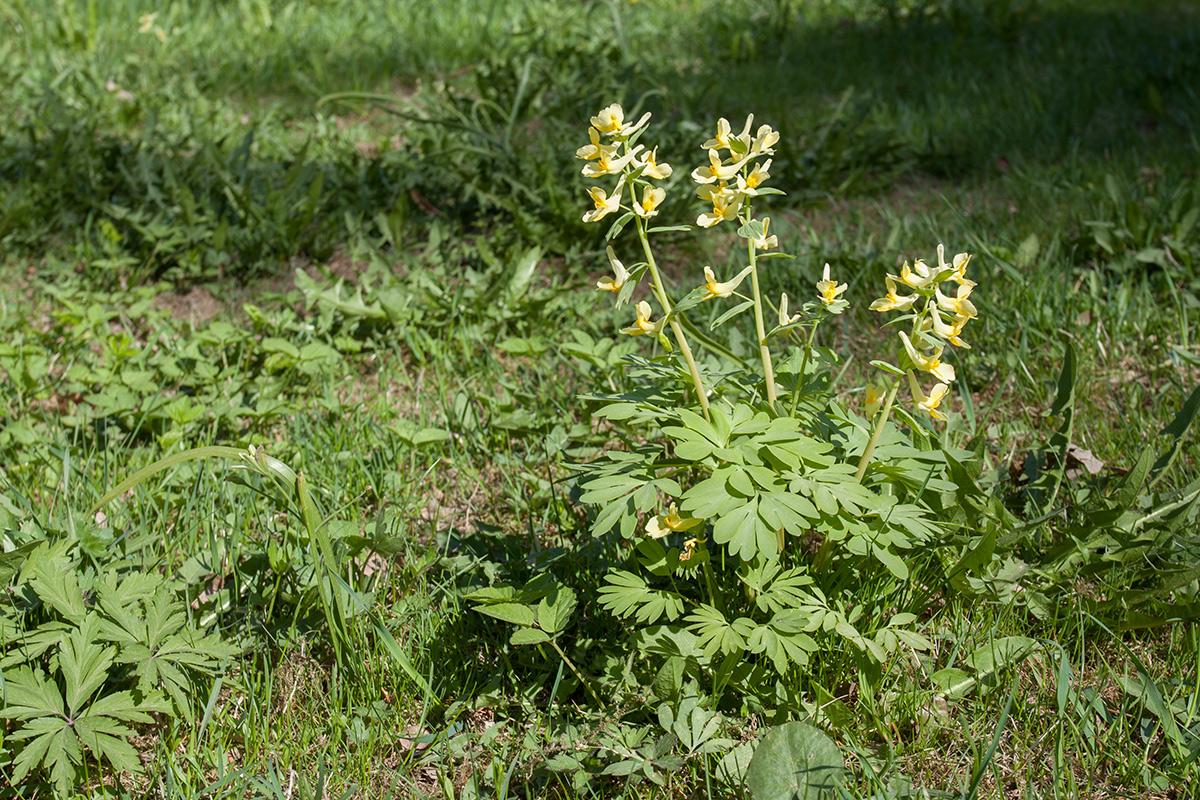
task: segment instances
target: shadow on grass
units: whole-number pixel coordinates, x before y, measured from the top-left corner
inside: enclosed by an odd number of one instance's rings
[[[133,136],[107,132],[86,113],[59,109],[0,141],[0,180],[6,182],[0,238],[20,249],[42,253],[65,241],[69,257],[101,271],[122,269],[158,278],[209,280],[231,269],[243,278],[280,269],[298,255],[319,261],[359,234],[388,239],[387,229],[446,212],[466,225],[490,225],[498,212],[528,239],[562,250],[598,245],[578,221],[579,180],[567,139],[586,124],[586,111],[622,97],[628,107],[641,95],[662,121],[663,157],[695,161],[694,141],[717,115],[735,119],[751,111],[783,132],[773,172],[776,184],[798,204],[840,195],[877,193],[913,170],[956,179],[1024,165],[1053,164],[1078,153],[1104,159],[1145,158],[1191,170],[1195,156],[1196,75],[1200,75],[1200,14],[1193,5],[1107,11],[1085,6],[1025,12],[997,2],[931,4],[938,13],[912,19],[749,19],[743,7],[713,6],[659,32],[665,53],[694,52],[694,69],[664,70],[643,50],[636,65],[609,63],[621,57],[602,30],[508,43],[469,71],[455,113],[473,115],[472,94],[492,105],[476,130],[453,132],[417,125],[413,148],[369,159],[349,148],[307,144],[263,147],[245,133],[182,134],[147,122]],[[399,56],[383,47],[375,62],[360,52],[346,88],[356,88],[362,76],[380,74]],[[286,73],[280,60],[295,60],[297,44],[278,40],[264,76]],[[672,204],[692,199],[683,191],[672,193]],[[686,185],[686,168],[674,180]],[[252,77],[242,89],[256,91]]]
[[[1089,5],[1039,11],[1036,2],[1024,10],[995,11],[1002,3],[960,3],[941,13],[910,19],[849,20],[763,29],[755,57],[707,64],[696,78],[674,84],[693,100],[691,114],[698,118],[749,112],[801,133],[809,126],[814,110],[830,105],[851,86],[869,106],[869,118],[914,148],[924,169],[952,176],[991,168],[999,158],[1045,164],[1079,151],[1103,156],[1193,144],[1197,110],[1200,106],[1200,6],[1155,4],[1143,11],[1099,9]]]

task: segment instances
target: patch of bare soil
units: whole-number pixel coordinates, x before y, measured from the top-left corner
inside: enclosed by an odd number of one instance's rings
[[[225,306],[205,287],[191,287],[182,292],[167,291],[157,295],[153,301],[155,308],[164,311],[174,319],[188,320],[194,324],[209,322],[225,310]]]

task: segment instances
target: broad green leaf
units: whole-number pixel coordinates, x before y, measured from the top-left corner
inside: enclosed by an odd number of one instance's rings
[[[909,576],[909,571],[907,566],[902,558],[888,548],[873,544],[872,551],[876,558],[894,575],[901,580],[907,580]]]
[[[564,630],[575,611],[577,602],[575,593],[568,588],[559,587],[539,602],[537,610],[537,623],[540,628],[550,634],[558,633]]]
[[[938,691],[950,698],[957,699],[967,697],[977,684],[977,680],[973,674],[961,669],[952,667],[939,670],[931,674],[931,680]]]
[[[746,783],[753,800],[830,800],[842,780],[844,761],[837,745],[820,730],[804,722],[792,721],[771,730],[757,746],[746,773]]]
[[[976,677],[980,684],[989,685],[994,683],[997,674],[1004,669],[1016,665],[1032,654],[1042,649],[1042,645],[1035,640],[1021,636],[1010,636],[997,639],[982,646],[964,660],[965,664],[976,672]]]
[[[474,610],[478,612],[509,623],[525,627],[532,627],[535,623],[535,615],[533,609],[521,603],[501,603],[489,605],[476,606]]]
[[[548,641],[553,637],[548,633],[536,628],[519,628],[510,635],[510,643],[514,645],[529,645],[540,644]]]

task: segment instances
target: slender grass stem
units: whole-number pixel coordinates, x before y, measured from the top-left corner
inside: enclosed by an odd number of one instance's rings
[[[549,643],[567,666],[573,673],[584,687],[587,692],[598,705],[602,707],[605,705],[596,692],[591,681],[582,674],[565,653],[554,639],[550,639]]]

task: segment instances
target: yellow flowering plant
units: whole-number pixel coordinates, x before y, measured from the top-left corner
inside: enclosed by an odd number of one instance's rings
[[[919,261],[886,278],[887,292],[871,309],[900,312],[911,325],[899,335],[898,365],[878,362],[889,380],[867,388],[867,419],[846,408],[830,389],[836,353],[816,345],[820,324],[848,309],[850,288],[830,263],[811,287],[769,304],[762,291],[766,259],[784,258],[777,233],[755,207],[781,192],[769,184],[779,132],[748,117],[739,129],[721,118],[689,177],[699,206],[692,225],[655,226],[675,172],[644,139],[650,129],[648,113],[631,123],[623,108],[613,103],[591,118],[587,144],[576,150],[592,201],[584,221],[609,220],[608,274],[597,280],[597,290],[615,293],[617,307],[632,306],[631,321],[618,332],[659,345],[653,358],[629,357],[630,369],[650,382],[632,392],[591,396],[602,404],[596,414],[645,443],[628,451],[610,450],[594,463],[576,465],[582,502],[595,506],[594,535],[618,535],[630,545],[628,562],[610,571],[599,596],[605,609],[642,625],[643,654],[656,654],[655,637],[666,636],[689,654],[687,668],[707,677],[716,696],[732,685],[768,704],[804,703],[796,697],[812,653],[878,664],[902,647],[921,650],[930,643],[911,627],[917,618],[905,605],[913,555],[950,540],[933,495],[953,488],[946,466],[967,454],[950,453],[939,461],[920,454],[890,417],[900,386],[909,385],[915,411],[944,420],[949,386],[958,376],[946,353],[966,346],[960,334],[975,314],[965,254],[935,268]],[[731,269],[705,265],[696,270],[694,289],[673,298],[654,255],[654,237],[735,224],[742,255]],[[750,314],[755,368],[737,362],[710,332]],[[616,255],[625,229],[632,229],[638,259],[629,266]],[[702,332],[693,317],[714,303],[730,303]],[[866,595],[851,590],[866,583],[890,588]],[[881,440],[889,444],[873,471],[871,458]]]

